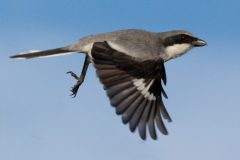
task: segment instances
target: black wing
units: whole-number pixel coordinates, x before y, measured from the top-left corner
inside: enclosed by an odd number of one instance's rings
[[[155,124],[164,135],[168,134],[167,130],[162,120],[162,116],[170,122],[171,119],[163,103],[162,99],[162,95],[167,98],[167,96],[162,86],[162,82],[166,85],[166,74],[164,66],[164,61],[160,59],[142,61],[133,57],[127,55],[111,48],[107,42],[98,42],[93,45],[91,54],[93,63],[96,69],[97,74],[100,80],[103,84],[109,98],[112,106],[116,107],[116,113],[122,116],[122,120],[124,124],[129,123],[130,130],[134,132],[137,127],[141,138],[146,140],[146,127],[148,126],[150,135],[153,139],[157,139],[157,136],[155,128]]]

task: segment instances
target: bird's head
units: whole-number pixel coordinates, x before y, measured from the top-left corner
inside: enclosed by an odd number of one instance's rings
[[[169,59],[175,58],[182,55],[191,49],[195,47],[199,47],[204,46],[207,44],[205,41],[198,38],[191,33],[186,31],[180,30],[173,30],[175,31],[164,32],[160,33],[161,40],[165,49],[165,57],[163,57],[167,60],[171,60]]]

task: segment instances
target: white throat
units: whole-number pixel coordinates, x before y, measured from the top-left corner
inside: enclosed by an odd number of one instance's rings
[[[165,54],[166,54],[166,58],[167,60],[178,57],[182,55],[192,48],[193,47],[189,44],[174,44],[174,45],[166,47]]]

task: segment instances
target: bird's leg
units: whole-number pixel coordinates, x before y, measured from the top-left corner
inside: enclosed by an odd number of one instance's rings
[[[90,59],[88,55],[86,55],[82,71],[80,76],[79,77],[74,73],[71,71],[67,72],[67,74],[69,74],[77,80],[76,84],[72,87],[71,91],[72,93],[71,95],[74,97],[76,97],[78,90],[80,86],[83,82],[88,68],[90,61]]]

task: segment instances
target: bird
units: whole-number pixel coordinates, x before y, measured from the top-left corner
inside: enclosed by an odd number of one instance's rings
[[[207,45],[207,42],[197,37],[188,31],[182,30],[173,30],[162,32],[154,32],[138,29],[127,29],[121,30],[85,36],[73,44],[58,48],[40,51],[36,50],[32,50],[12,56],[9,58],[22,59],[28,59],[40,57],[48,57],[59,56],[74,53],[81,53],[85,54],[85,58],[82,70],[79,76],[72,71],[66,72],[77,80],[76,84],[71,88],[72,96],[76,96],[79,88],[84,81],[90,63],[92,63],[96,71],[96,74],[102,84],[104,89],[109,97],[110,103],[115,109],[116,114],[120,115],[124,124],[129,124],[129,128],[132,133],[138,130],[141,139],[146,140],[148,133],[153,140],[157,140],[157,129],[164,135],[168,135],[168,131],[164,123],[164,119],[169,122],[173,122],[163,102],[163,97],[167,99],[168,97],[163,87],[167,82],[166,70],[164,64],[168,61],[174,59],[183,55],[193,48]]]

